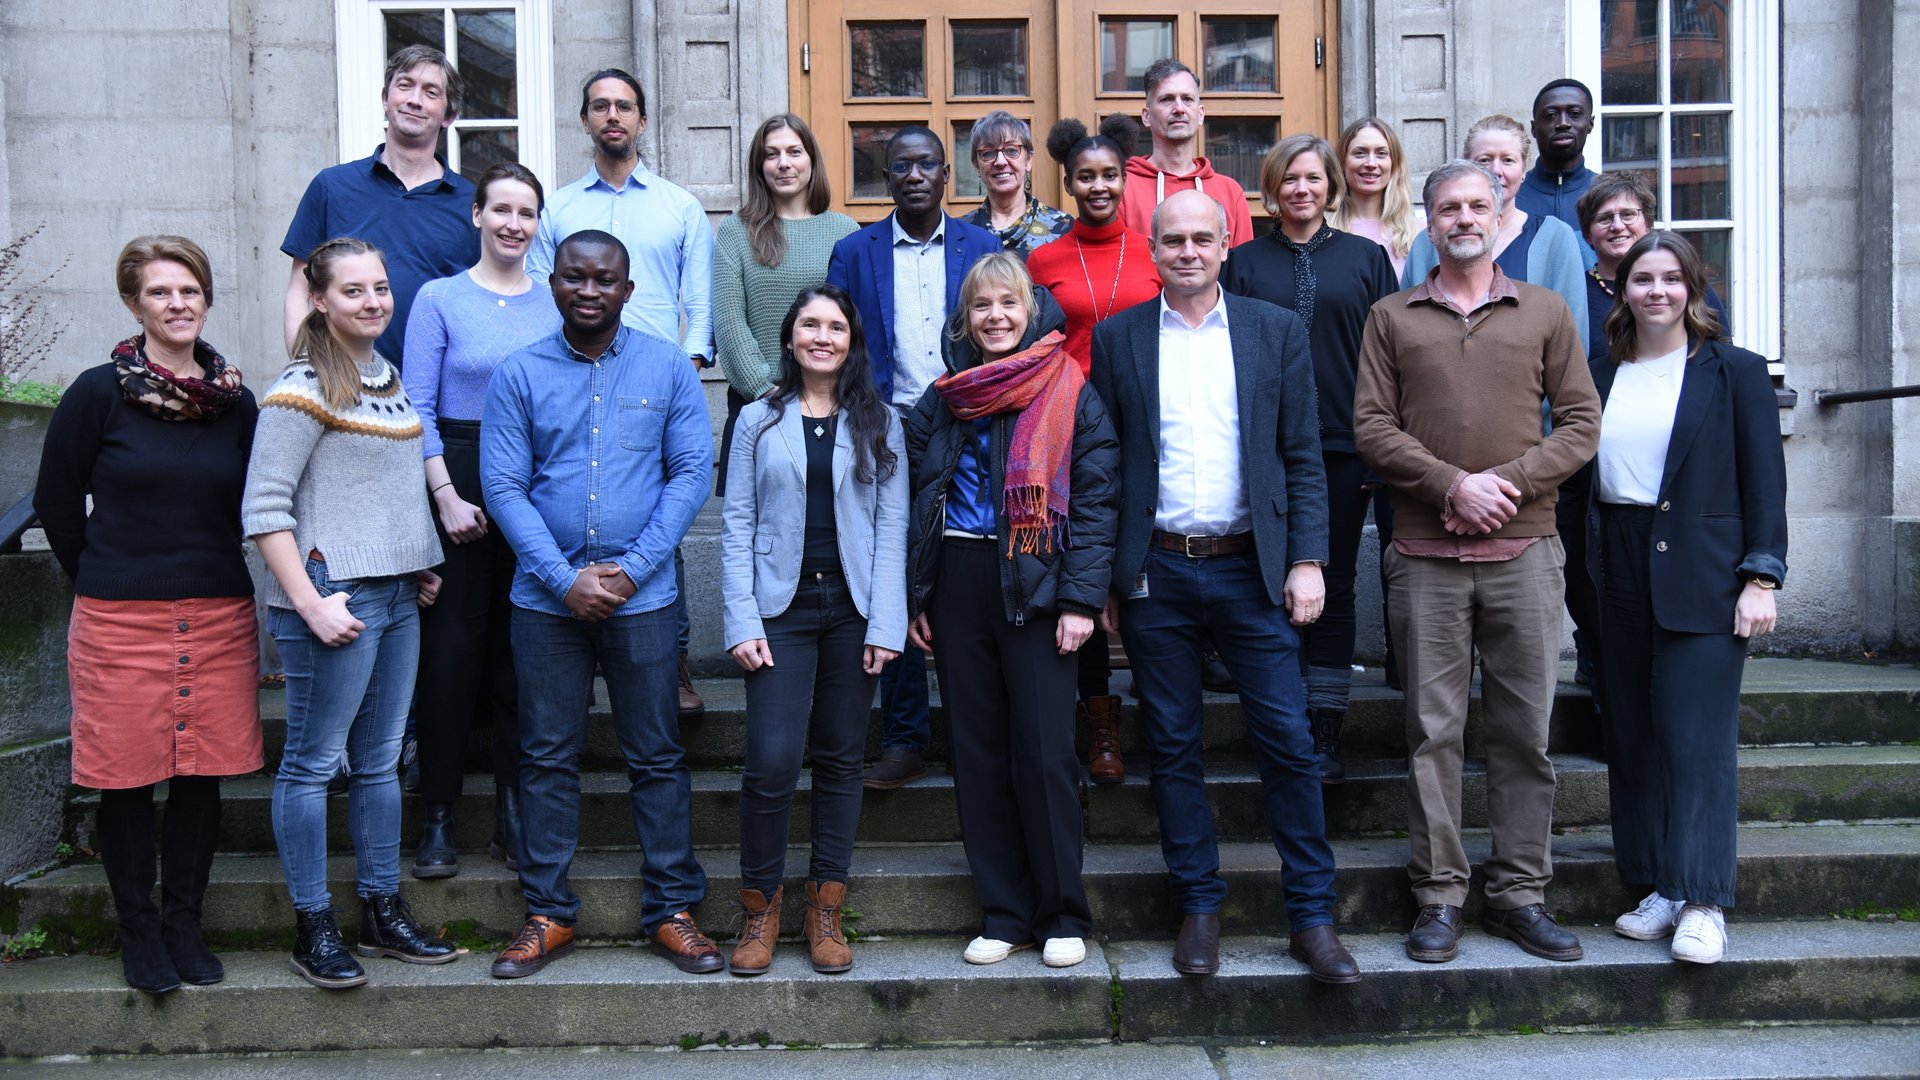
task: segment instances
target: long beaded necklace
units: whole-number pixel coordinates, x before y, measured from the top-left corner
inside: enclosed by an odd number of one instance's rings
[[[1598,267],[1588,269],[1589,274],[1605,293],[1608,297],[1617,297],[1615,286],[1602,276]]]
[[[1117,301],[1117,290],[1122,277],[1127,241],[1127,235],[1122,231],[1120,251],[1109,301],[1106,311],[1101,313],[1096,310],[1096,321],[1104,320],[1112,314]],[[1084,243],[1076,235],[1075,240],[1076,250],[1088,289],[1090,305],[1097,299],[1084,255]]]

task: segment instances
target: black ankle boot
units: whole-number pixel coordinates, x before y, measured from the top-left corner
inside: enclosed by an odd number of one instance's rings
[[[221,961],[205,946],[202,930],[202,911],[222,815],[217,777],[175,777],[170,783],[162,831],[161,862],[161,939],[182,981],[196,985],[211,985],[222,981],[225,972]]]
[[[315,911],[297,911],[297,938],[289,967],[315,986],[328,989],[343,989],[361,986],[368,980],[365,972],[348,950],[332,909],[328,908]]]
[[[449,803],[427,803],[421,824],[421,834],[411,872],[418,879],[450,878],[456,876],[459,870],[457,851],[453,841],[453,806]]]
[[[1321,782],[1327,785],[1335,785],[1343,783],[1345,779],[1344,767],[1338,758],[1340,734],[1345,715],[1344,710],[1314,709],[1310,712],[1316,762]]]
[[[397,894],[363,896],[360,940],[355,951],[366,957],[386,956],[417,964],[439,964],[454,961],[458,955],[455,946],[428,932],[417,924],[406,901]]]
[[[115,907],[124,978],[130,987],[152,994],[163,994],[178,989],[182,981],[160,937],[160,916],[151,896],[155,881],[155,855],[152,786],[103,792],[96,820],[96,842]]]
[[[495,823],[493,836],[489,846],[491,856],[502,861],[509,870],[518,871],[521,848],[520,807],[520,790],[516,785],[496,788]]]

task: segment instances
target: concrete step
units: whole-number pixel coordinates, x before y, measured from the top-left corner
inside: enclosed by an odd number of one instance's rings
[[[1406,960],[1398,933],[1345,937],[1365,975],[1357,986],[1318,985],[1270,936],[1225,939],[1220,975],[1199,979],[1174,974],[1167,940],[1092,942],[1086,964],[1059,971],[1044,968],[1030,951],[988,968],[965,965],[957,938],[862,941],[849,976],[817,976],[804,962],[799,946],[784,942],[772,972],[751,980],[685,975],[632,948],[587,948],[524,981],[492,980],[483,954],[437,968],[373,961],[369,987],[352,993],[315,991],[289,973],[279,952],[231,955],[226,982],[155,999],[127,990],[111,958],[79,957],[15,963],[0,971],[0,1055],[247,1053],[516,1047],[926,1043],[1226,1038],[1281,1043],[1314,1043],[1415,1033],[1504,1032],[1558,1026],[1884,1021],[1920,1016],[1920,926],[1834,922],[1735,924],[1726,961],[1707,969],[1673,963],[1665,946],[1591,933],[1583,962],[1555,965],[1472,930],[1453,964],[1423,965]],[[1239,1061],[1246,1074],[1286,1061],[1249,1052]],[[743,1062],[760,1075],[776,1058]]]
[[[1920,817],[1920,745],[1804,748],[1751,748],[1740,751],[1740,819],[1746,821],[1790,822]],[[863,842],[955,841],[961,838],[950,776],[937,765],[926,779],[898,790],[866,792],[858,837]],[[1408,818],[1404,764],[1398,760],[1351,761],[1348,783],[1323,789],[1330,836],[1349,837],[1404,831]],[[1135,761],[1127,782],[1116,786],[1082,785],[1089,840],[1157,841],[1158,827],[1145,762]],[[1262,840],[1267,834],[1263,796],[1256,768],[1232,756],[1209,764],[1207,786],[1221,836]],[[1608,779],[1604,762],[1584,755],[1555,755],[1557,777],[1554,822],[1565,827],[1608,824]],[[221,850],[240,853],[273,851],[270,777],[252,776],[225,784]],[[617,846],[634,842],[625,774],[602,771],[582,776],[581,843],[588,847]],[[699,769],[693,773],[693,829],[697,845],[737,843],[740,773]],[[491,774],[469,776],[455,812],[456,843],[465,851],[485,851],[494,827]],[[1470,827],[1486,825],[1485,772],[1470,761],[1463,788],[1463,812]],[[810,829],[810,778],[803,772],[792,818],[792,839],[804,843]],[[329,837],[335,852],[350,852],[345,798],[331,799]],[[406,799],[402,846],[409,854],[418,836],[419,798]]]
[[[1895,823],[1853,826],[1746,826],[1739,833],[1741,906],[1733,917],[1820,918],[1845,910],[1910,908],[1920,876],[1920,824]],[[848,923],[862,934],[971,936],[980,916],[960,844],[863,844],[856,852],[848,904],[858,915]],[[1177,927],[1180,915],[1167,889],[1164,863],[1156,843],[1098,843],[1085,849],[1085,876],[1098,934],[1157,934]],[[403,877],[403,889],[422,921],[452,928],[459,937],[492,944],[505,941],[525,917],[518,877],[491,859],[475,855],[456,878],[423,883]],[[289,903],[277,857],[254,855],[217,858],[204,916],[210,939],[236,948],[291,941]],[[1387,931],[1409,926],[1416,911],[1404,868],[1408,850],[1404,838],[1336,841],[1338,920],[1343,928]],[[91,862],[63,869],[18,886],[21,927],[45,927],[55,943],[71,940],[84,949],[112,946],[113,926],[103,870]],[[1572,924],[1606,924],[1641,899],[1618,882],[1608,829],[1572,830],[1554,840],[1556,874],[1548,900]],[[583,851],[575,861],[570,883],[584,901],[577,928],[586,939],[616,940],[635,936],[640,905],[639,853],[633,849]],[[1222,872],[1230,886],[1222,922],[1233,931],[1278,933],[1286,927],[1278,859],[1269,843],[1231,842],[1221,845]],[[709,880],[709,897],[695,913],[715,935],[731,934],[737,914],[738,849],[718,846],[699,852]],[[330,860],[330,887],[344,924],[358,919],[351,857]],[[799,927],[805,849],[789,853],[786,927]],[[1490,854],[1490,837],[1476,830],[1467,836],[1469,855],[1477,868]],[[1468,912],[1477,912],[1478,871]]]

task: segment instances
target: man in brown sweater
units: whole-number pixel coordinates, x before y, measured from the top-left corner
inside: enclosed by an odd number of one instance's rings
[[[1421,909],[1406,946],[1413,960],[1442,963],[1455,957],[1471,868],[1460,839],[1463,737],[1475,649],[1479,649],[1485,709],[1488,809],[1494,845],[1487,869],[1485,929],[1549,960],[1579,960],[1583,948],[1543,907],[1551,875],[1550,834],[1554,773],[1546,752],[1561,630],[1564,558],[1553,515],[1559,486],[1597,451],[1600,409],[1573,317],[1555,292],[1506,278],[1491,259],[1503,197],[1499,181],[1483,167],[1458,159],[1430,173],[1425,188],[1429,235],[1440,256],[1438,268],[1421,284],[1375,304],[1362,340],[1354,415],[1357,452],[1390,486],[1395,520],[1393,545],[1383,555],[1393,638],[1409,697],[1410,877]],[[1551,402],[1552,431],[1543,435],[1542,401]]]

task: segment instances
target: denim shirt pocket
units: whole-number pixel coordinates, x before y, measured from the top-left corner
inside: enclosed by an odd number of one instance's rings
[[[310,557],[305,560],[305,568],[308,579],[312,583],[320,597],[324,598],[336,592],[345,593],[350,600],[362,583],[356,580],[333,581],[330,577],[327,565],[324,561]]]
[[[618,400],[619,409],[618,426],[620,444],[623,449],[644,452],[654,452],[660,448],[666,424],[666,401],[664,397],[622,396]]]

